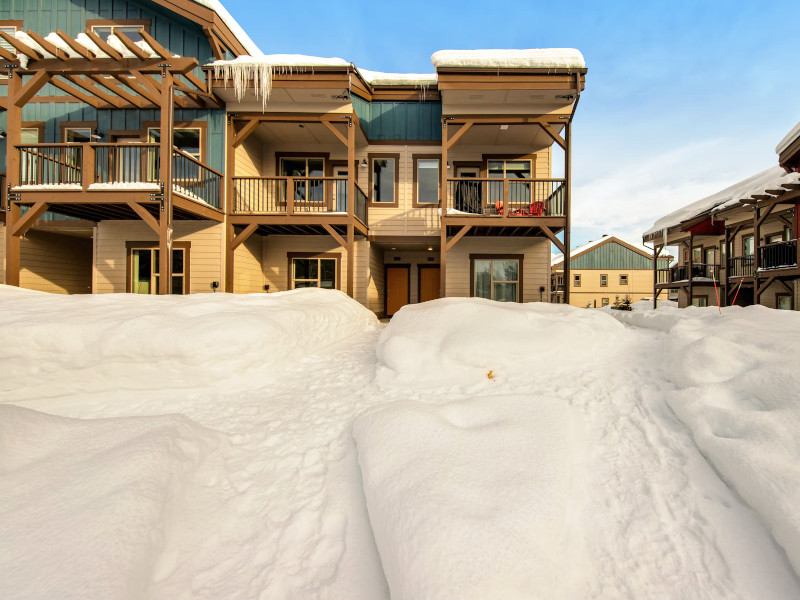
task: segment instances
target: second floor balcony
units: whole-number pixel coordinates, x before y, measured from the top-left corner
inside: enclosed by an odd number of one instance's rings
[[[492,219],[507,218],[565,217],[566,184],[564,179],[541,179],[453,178],[447,180],[446,216],[469,217],[484,217]]]
[[[719,282],[720,278],[720,265],[707,263],[694,263],[690,269],[688,265],[679,265],[668,268],[658,269],[656,273],[656,281],[658,285],[665,285],[687,283],[691,281],[697,283],[704,283]]]
[[[769,244],[759,247],[759,270],[771,270],[795,268],[798,266],[798,239]]]

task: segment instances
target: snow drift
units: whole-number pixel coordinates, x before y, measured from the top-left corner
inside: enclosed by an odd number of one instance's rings
[[[179,415],[83,420],[59,417],[15,406],[0,404],[0,545],[0,597],[17,599],[72,598],[109,598],[137,600],[143,598],[152,580],[172,569],[171,560],[162,553],[190,499],[197,501],[215,478],[216,469],[206,460],[221,444],[220,436]]]
[[[448,298],[416,305],[407,305],[398,312],[382,333],[377,348],[379,363],[378,378],[383,385],[395,385],[467,388],[482,384],[491,386],[492,382],[525,381],[532,385],[567,369],[595,368],[598,352],[607,345],[613,345],[623,335],[623,327],[607,314],[575,308],[567,305],[500,303],[482,299]]]
[[[370,519],[393,600],[561,597],[575,576],[569,567],[576,558],[570,544],[570,508],[575,476],[573,467],[575,442],[572,430],[573,411],[564,400],[537,397],[493,396],[455,402],[436,407],[410,402],[392,404],[357,418],[354,428]]]
[[[73,296],[65,297],[0,286],[0,296],[5,310],[0,311],[0,369],[4,374],[0,390],[19,392],[23,387],[30,397],[53,395],[54,390],[104,391],[124,387],[130,389],[155,389],[207,385],[252,372],[264,378],[276,375],[284,366],[377,325],[375,314],[339,291],[306,289],[280,293],[244,295],[208,294],[166,297],[123,294]]]

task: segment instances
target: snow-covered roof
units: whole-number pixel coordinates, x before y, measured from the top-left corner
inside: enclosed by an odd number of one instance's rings
[[[257,56],[251,56],[243,55],[231,60],[218,60],[211,63],[211,66],[234,65],[242,66],[251,65],[257,66],[266,65],[274,67],[298,67],[302,68],[309,67],[347,67],[350,63],[341,58],[335,57],[321,57],[297,54],[261,54]]]
[[[226,9],[219,0],[192,0],[200,5],[210,9],[216,13],[231,32],[241,44],[249,55],[254,56],[261,56],[263,53]]]
[[[422,74],[418,73],[392,73],[373,71],[361,68],[357,69],[364,80],[371,85],[413,85],[417,86],[434,85],[437,83],[437,73],[431,73]]]
[[[776,153],[780,154],[786,150],[800,135],[800,121],[778,144],[776,148]]]
[[[521,50],[509,49],[451,50],[441,50],[436,52],[430,57],[435,68],[458,67],[491,68],[585,68],[585,59],[579,50],[568,48],[542,48]]]
[[[643,233],[645,237],[657,232],[673,227],[683,222],[716,209],[718,211],[736,204],[741,200],[748,198],[755,194],[762,194],[765,190],[779,188],[782,183],[795,183],[800,181],[800,173],[788,174],[779,166],[774,166],[707,197],[680,208],[656,221],[653,227]]]
[[[648,255],[652,255],[653,249],[645,246],[639,243],[634,243],[612,235],[604,234],[600,239],[593,240],[575,248],[570,253],[570,257],[573,258],[605,242],[612,241],[616,241],[635,248]],[[555,266],[563,262],[563,254],[551,254],[551,266]],[[662,254],[662,258],[668,258],[667,254]]]

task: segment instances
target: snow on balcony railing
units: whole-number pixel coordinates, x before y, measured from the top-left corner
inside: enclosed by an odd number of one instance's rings
[[[564,216],[565,181],[561,179],[508,179],[486,178],[456,178],[447,180],[447,215],[502,216],[506,214],[510,217]]]

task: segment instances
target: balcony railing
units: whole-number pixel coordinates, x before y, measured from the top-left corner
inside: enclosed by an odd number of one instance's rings
[[[313,214],[324,215],[345,215],[349,213],[348,190],[348,177],[233,177],[234,194],[232,212],[239,214],[272,214],[305,215]],[[366,224],[367,216],[367,196],[357,183],[356,186],[354,215]]]
[[[754,255],[747,255],[749,256],[733,257],[729,258],[727,267],[728,271],[727,276],[731,278],[752,277],[754,270]]]
[[[51,186],[110,191],[155,190],[161,178],[159,144],[146,143],[126,144],[88,143],[83,144],[42,144],[17,146],[20,152],[20,185],[42,187]],[[173,192],[188,198],[200,201],[219,209],[221,205],[222,174],[178,149],[173,147]]]
[[[680,265],[669,268],[657,269],[657,284],[668,284],[689,281],[689,269],[688,265]],[[715,264],[696,263],[692,265],[692,280],[714,280],[719,281],[719,274],[720,266]]]
[[[447,216],[462,216],[469,215],[495,217],[505,216],[512,217],[541,217],[564,216],[565,204],[565,179],[507,179],[485,178],[454,178],[447,180]]]
[[[657,269],[656,276],[656,284],[666,284],[671,283],[670,272],[670,268],[661,268]]]
[[[766,270],[771,269],[796,268],[798,264],[797,239],[789,241],[775,243],[759,247],[759,268]]]

